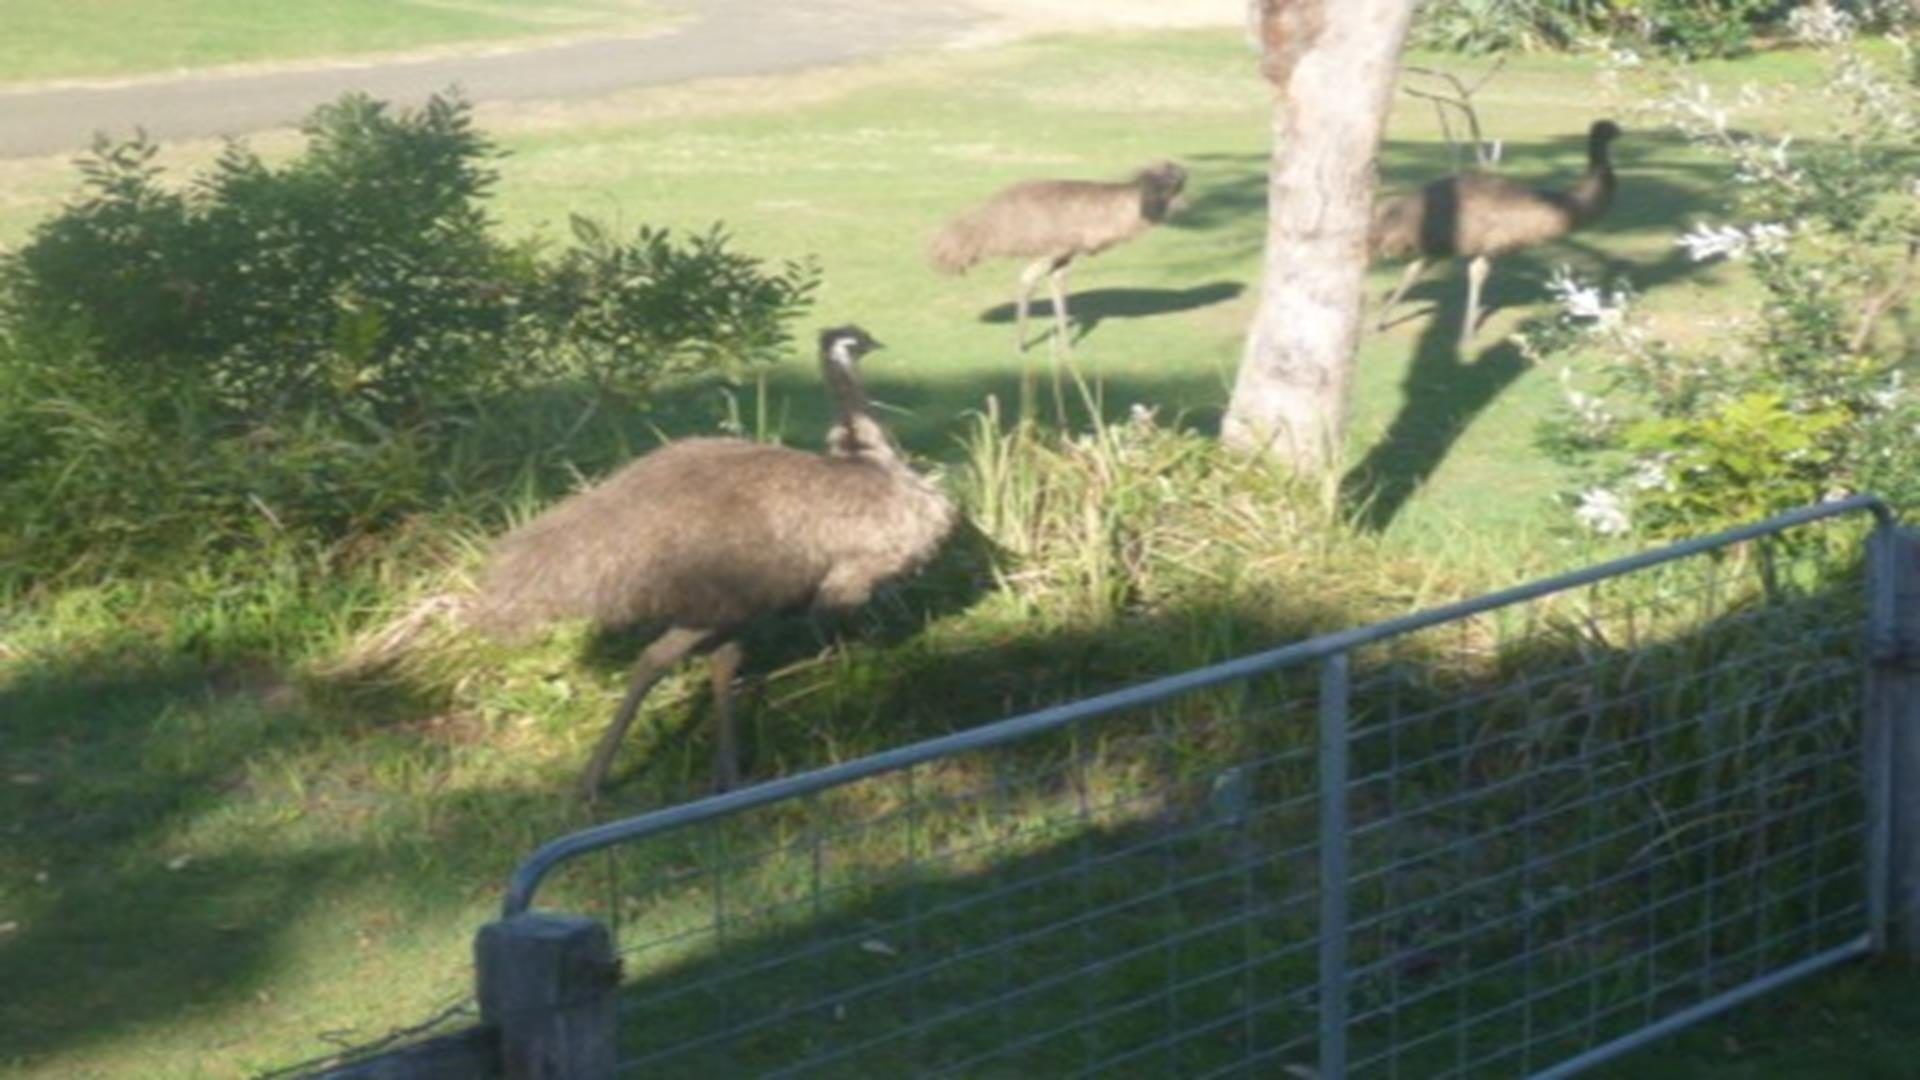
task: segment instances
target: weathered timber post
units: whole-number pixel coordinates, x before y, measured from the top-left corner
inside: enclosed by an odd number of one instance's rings
[[[1870,853],[1869,911],[1876,948],[1884,949],[1890,944],[1906,961],[1920,961],[1920,532],[1882,523],[1870,541],[1868,565],[1870,670],[1865,764],[1868,790]]]
[[[483,926],[475,941],[482,1021],[498,1031],[502,1073],[506,1080],[604,1080],[613,1076],[616,1062],[615,993],[620,974],[607,927],[588,918],[528,912]]]

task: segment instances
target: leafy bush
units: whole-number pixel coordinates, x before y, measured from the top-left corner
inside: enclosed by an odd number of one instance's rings
[[[1566,47],[1584,39],[1602,39],[1621,45],[1653,47],[1670,54],[1690,58],[1734,55],[1750,48],[1756,34],[1780,23],[1792,5],[1781,0],[1429,0],[1421,9],[1414,40],[1424,47],[1467,53]],[[1881,10],[1877,0],[1860,0],[1857,5]]]
[[[818,278],[810,264],[771,267],[733,250],[720,227],[684,240],[655,227],[624,240],[576,218],[573,243],[555,254],[494,237],[484,210],[497,151],[472,127],[467,104],[438,96],[415,112],[352,95],[313,113],[303,154],[274,166],[237,143],[182,191],[164,184],[149,142],[102,143],[81,163],[82,193],[0,261],[0,498],[21,509],[0,535],[0,586],[66,570],[133,565],[249,541],[263,529],[327,544],[438,506],[481,478],[516,477],[531,440],[487,439],[556,388],[578,387],[640,407],[664,380],[770,361],[781,354]],[[542,434],[548,454],[582,433],[576,423]]]
[[[1589,474],[1577,514],[1597,531],[1674,535],[1721,527],[1838,494],[1870,490],[1904,504],[1920,503],[1920,408],[1906,380],[1915,342],[1902,315],[1920,269],[1920,206],[1906,162],[1920,147],[1920,89],[1872,62],[1852,43],[1854,20],[1831,10],[1795,19],[1798,32],[1831,51],[1832,70],[1822,92],[1830,104],[1822,139],[1804,141],[1742,129],[1737,107],[1720,102],[1705,84],[1676,78],[1656,105],[1687,138],[1723,163],[1729,174],[1725,224],[1700,224],[1677,241],[1698,261],[1727,258],[1750,267],[1760,302],[1701,347],[1668,342],[1639,311],[1627,289],[1606,290],[1562,276],[1556,282],[1564,312],[1523,332],[1522,346],[1539,361],[1576,347],[1597,357],[1597,393],[1568,387],[1567,406],[1544,433],[1550,446],[1583,465]]]
[[[1587,19],[1573,9],[1577,5],[1549,0],[1429,0],[1420,8],[1413,32],[1414,43],[1420,47],[1467,54],[1478,54],[1566,47],[1589,27]]]

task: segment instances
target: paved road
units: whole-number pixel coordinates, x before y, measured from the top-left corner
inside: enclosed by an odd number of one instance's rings
[[[192,76],[91,88],[0,91],[0,157],[31,157],[85,148],[96,130],[126,136],[137,126],[159,139],[237,135],[288,124],[347,90],[362,90],[383,99],[412,103],[455,84],[474,102],[596,97],[630,87],[705,78],[789,72],[947,40],[976,23],[978,16],[951,0],[691,0],[692,18],[675,30],[657,36],[601,39],[480,56],[452,56],[351,67],[330,67],[251,74]]]

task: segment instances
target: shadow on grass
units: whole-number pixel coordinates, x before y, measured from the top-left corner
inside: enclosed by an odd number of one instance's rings
[[[1463,356],[1457,342],[1464,309],[1464,266],[1455,262],[1413,288],[1392,317],[1393,325],[1425,318],[1404,385],[1404,400],[1383,437],[1343,479],[1343,497],[1367,529],[1384,530],[1445,460],[1457,440],[1478,416],[1527,370],[1527,363],[1511,343],[1485,341]],[[1642,294],[1691,276],[1698,269],[1677,251],[1643,264],[1608,254],[1609,234],[1655,231],[1679,234],[1691,219],[1714,204],[1712,185],[1725,171],[1709,163],[1669,160],[1684,144],[1670,137],[1630,133],[1619,145],[1620,192],[1607,219],[1565,240],[1496,261],[1483,298],[1483,319],[1503,307],[1539,301],[1551,269],[1570,251],[1608,277],[1625,277]],[[1171,227],[1220,234],[1224,242],[1253,254],[1264,245],[1267,196],[1266,159],[1260,155],[1202,155],[1196,159],[1206,179]],[[1446,147],[1435,143],[1392,143],[1382,150],[1382,193],[1387,196],[1449,172]],[[1507,146],[1505,173],[1551,188],[1572,183],[1573,169],[1543,176],[1525,166],[1536,161],[1584,161],[1584,133]]]
[[[1235,299],[1245,291],[1244,283],[1233,281],[1217,281],[1184,289],[1124,288],[1102,288],[1071,294],[1067,298],[1068,313],[1076,327],[1073,340],[1077,343],[1091,335],[1107,319],[1136,319],[1194,310]],[[1017,310],[1014,301],[988,308],[980,314],[980,322],[1008,325],[1016,320]],[[1045,326],[1054,316],[1051,299],[1041,299],[1030,305],[1030,318],[1037,324]]]
[[[546,899],[611,920],[634,978],[621,997],[622,1060],[650,1072],[752,1074],[804,1065],[833,1075],[1139,1073],[1191,1075],[1253,1064],[1265,1073],[1314,1062],[1317,821],[1314,671],[1306,668],[1143,707],[647,841],[605,861],[614,884],[580,889],[560,879]],[[1672,637],[1616,608],[1596,622],[1582,595],[1487,643],[1455,626],[1356,662],[1350,737],[1352,1056],[1408,1075],[1528,1073],[1858,934],[1865,918],[1857,746],[1829,741],[1860,709],[1857,582],[1836,584],[1820,558],[1766,601],[1731,586],[1670,593],[1640,612],[1714,617]]]
[[[781,1018],[674,1061],[687,1067],[762,1066],[779,1053],[841,1053],[876,1070],[995,1054],[1036,1070],[1096,1062],[1181,1070],[1268,1052],[1287,1064],[1312,1018],[1299,994],[1308,945],[1300,932],[1313,860],[1299,849],[1313,803],[1311,670],[1212,691],[1025,742],[991,761],[928,767],[580,867],[547,901],[618,921],[648,938],[626,1026],[654,1053],[772,1015]],[[409,899],[376,902],[412,933],[468,910],[536,843],[589,822],[567,796],[572,760],[456,787],[394,780],[408,769],[445,770],[457,756],[531,751],[488,744],[510,725],[449,737],[439,687],[321,686],[317,699],[374,693],[389,713],[368,719],[285,700],[270,668],[233,675],[105,653],[16,673],[0,690],[9,773],[33,772],[2,795],[21,868],[50,875],[9,874],[0,999],[8,1059],[33,1063],[134,1029],[235,1012],[277,985],[295,928],[405,879]],[[1706,747],[1740,745],[1745,731],[1777,750],[1835,745],[1811,725],[1852,708],[1859,669],[1830,659],[1858,646],[1857,626],[1807,614],[1808,606],[1858,600],[1851,585],[1785,597],[1778,618],[1755,619],[1730,587],[1696,593],[1728,610],[1692,644],[1667,645],[1644,623],[1623,639],[1589,591],[1561,618],[1528,621],[1529,638],[1502,649],[1466,633],[1361,665],[1355,689],[1355,817],[1363,860],[1399,864],[1406,893],[1370,896],[1382,921],[1355,953],[1409,992],[1482,970],[1526,932],[1548,941],[1570,912],[1492,925],[1488,941],[1456,940],[1485,913],[1590,882],[1593,862],[1537,863],[1592,820],[1539,815],[1589,785],[1606,785],[1632,897],[1684,895],[1693,874],[1728,875],[1713,896],[1730,951],[1747,944],[1733,915],[1754,900],[1748,841],[1653,877],[1630,857],[1695,824],[1736,817],[1767,831],[1765,852],[1799,852],[1809,836],[1845,843],[1856,825],[1805,809],[1842,776],[1833,761],[1727,759],[1734,772],[1683,770]],[[1303,590],[1281,602],[1239,593],[1080,627],[1023,617],[947,632],[933,614],[965,606],[963,558],[944,600],[906,595],[873,634],[776,673],[742,717],[757,779],[791,774],[1360,622],[1349,595]],[[627,754],[649,759],[602,813],[640,812],[680,795],[707,772],[708,747],[661,732],[674,710],[652,708]],[[1609,963],[1647,954],[1647,939],[1623,935],[1544,955],[1542,973],[1575,977],[1603,951]],[[295,773],[273,817],[208,835],[279,768]],[[1767,909],[1824,932],[1854,897],[1825,892]],[[1467,831],[1538,819],[1527,843],[1467,847]],[[1661,814],[1619,776],[1663,778]],[[1487,886],[1435,907],[1411,899],[1462,886],[1463,875]],[[1821,884],[1829,867],[1799,860],[1776,869]],[[762,875],[747,856],[773,848],[786,869]],[[1487,789],[1485,803],[1445,799],[1462,784]],[[1450,1003],[1421,1023],[1467,1023]],[[1679,722],[1710,705],[1720,727]],[[716,866],[736,876],[708,896]],[[1613,757],[1575,770],[1598,745]],[[364,824],[416,802],[380,829]]]
[[[274,973],[282,927],[320,899],[310,884],[329,875],[339,854],[323,846],[292,853],[245,845],[207,854],[181,832],[188,823],[214,815],[243,783],[246,760],[297,744],[315,731],[284,703],[286,688],[269,668],[255,664],[221,670],[175,660],[155,663],[129,647],[16,674],[0,686],[0,717],[5,717],[4,762],[11,782],[0,790],[0,819],[7,821],[7,881],[0,893],[15,930],[0,939],[0,1029],[7,1033],[0,1058],[27,1060],[189,1010],[216,1010],[243,1000]]]
[[[1459,322],[1464,316],[1464,293],[1451,281],[1411,290],[1409,298],[1419,298],[1438,286],[1446,290],[1427,318],[1405,378],[1403,403],[1380,439],[1342,479],[1342,496],[1360,524],[1372,531],[1385,530],[1416,492],[1443,464],[1454,445],[1478,416],[1531,367],[1516,345],[1507,339],[1468,348],[1472,359],[1463,354],[1459,341]],[[1523,291],[1536,294],[1547,274],[1538,257],[1521,256],[1500,261],[1484,294],[1486,311],[1494,311]],[[1647,266],[1614,263],[1643,293],[1692,274],[1698,269],[1678,250]]]

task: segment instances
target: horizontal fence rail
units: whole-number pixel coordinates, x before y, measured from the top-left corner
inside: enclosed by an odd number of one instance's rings
[[[1338,633],[585,831],[543,845],[514,872],[503,908],[511,919],[535,901],[604,916],[628,976],[618,990],[619,1070],[636,1076],[710,1069],[778,1076],[991,1073],[1380,1076],[1566,1076],[1779,984],[1869,950],[1884,914],[1885,780],[1865,767],[1870,663],[1884,646],[1860,584],[1863,520],[1890,531],[1893,519],[1878,500],[1860,496],[1397,619]]]

